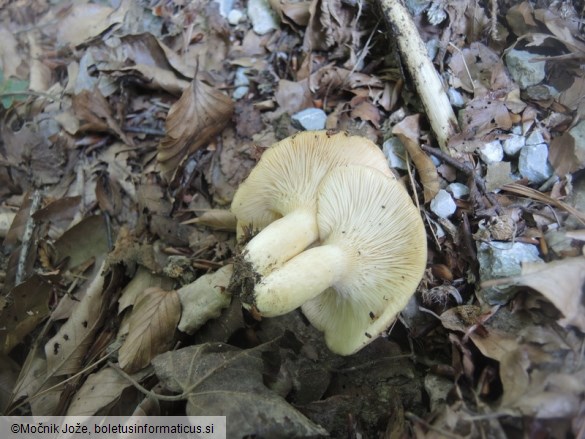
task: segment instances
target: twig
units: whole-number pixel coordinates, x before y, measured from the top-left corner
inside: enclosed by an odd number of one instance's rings
[[[2,98],[9,97],[30,96],[39,97],[43,97],[53,101],[58,101],[60,97],[56,97],[46,93],[33,91],[21,91],[19,92],[12,92],[0,93],[0,99]]]
[[[181,401],[187,399],[189,395],[188,391],[178,395],[164,395],[158,394],[147,389],[137,382],[137,381],[124,371],[117,365],[109,361],[108,361],[107,365],[116,371],[116,372],[128,381],[138,390],[144,394],[148,396],[157,400],[168,401],[174,402],[175,401]]]
[[[458,123],[440,78],[430,58],[426,47],[420,36],[415,24],[406,8],[401,4],[400,0],[378,0],[387,23],[393,30],[401,57],[414,83],[434,133],[443,152],[449,155],[448,144],[449,138],[458,131]]]
[[[31,240],[35,225],[35,221],[33,217],[34,214],[39,208],[41,200],[41,193],[39,190],[35,190],[33,194],[28,217],[25,226],[22,238],[20,251],[15,278],[15,285],[18,285],[22,282],[26,267],[26,262],[31,244]]]

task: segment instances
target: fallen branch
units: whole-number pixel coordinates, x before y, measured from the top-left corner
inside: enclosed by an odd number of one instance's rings
[[[379,0],[386,22],[393,30],[401,57],[414,82],[415,87],[419,95],[432,128],[442,151],[449,154],[447,145],[449,138],[458,131],[458,123],[440,78],[428,55],[428,52],[409,13],[399,0]]]

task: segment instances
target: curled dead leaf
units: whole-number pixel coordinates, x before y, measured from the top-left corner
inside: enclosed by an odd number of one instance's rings
[[[219,90],[206,84],[196,76],[192,83],[187,87],[179,99],[170,109],[166,121],[166,135],[161,141],[158,147],[157,159],[160,165],[161,171],[166,180],[170,180],[180,162],[187,156],[191,154],[208,142],[216,135],[221,132],[230,119],[234,109],[233,101]]]
[[[129,321],[129,333],[119,352],[119,365],[126,371],[130,373],[141,369],[148,365],[152,358],[168,349],[180,318],[181,307],[177,291],[166,291],[160,288],[154,287],[146,290],[133,308]]]
[[[419,114],[405,117],[400,123],[395,125],[392,131],[404,145],[420,175],[421,184],[423,185],[425,203],[430,202],[437,194],[440,188],[438,173],[434,164],[430,158],[421,149],[418,141],[420,136]]]
[[[525,263],[522,268],[522,276],[487,281],[482,283],[483,288],[497,284],[518,285],[527,286],[539,292],[554,304],[557,309],[565,316],[558,322],[565,326],[570,325],[575,326],[585,333],[585,307],[582,302],[582,293],[585,282],[585,257],[576,257],[550,262],[545,264],[537,263]]]

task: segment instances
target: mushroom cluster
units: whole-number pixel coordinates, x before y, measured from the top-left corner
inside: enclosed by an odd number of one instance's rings
[[[282,315],[300,307],[310,322],[325,334],[326,343],[333,352],[344,355],[355,353],[385,331],[411,297],[421,279],[426,263],[426,235],[420,215],[402,184],[394,178],[380,149],[367,139],[342,133],[318,131],[300,133],[276,144],[267,150],[248,178],[236,192],[231,208],[238,221],[238,232],[240,239],[246,231],[259,231],[245,246],[236,262],[229,289],[240,296],[244,305],[260,315],[268,317]]]

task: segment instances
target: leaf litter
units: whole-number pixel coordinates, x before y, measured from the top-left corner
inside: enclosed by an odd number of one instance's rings
[[[376,4],[330,0],[269,3],[281,23],[268,33],[256,33],[242,3],[233,8],[242,15],[236,23],[213,2],[55,2],[18,0],[0,9],[0,238],[0,412],[31,415],[117,413],[227,415],[230,437],[480,437],[580,437],[585,429],[583,266],[585,210],[584,58],[583,2],[406,1],[458,116],[459,131],[440,146],[393,35]],[[296,132],[290,116],[309,107],[325,110],[327,129],[345,129],[379,143],[396,136],[408,148],[406,171],[394,170],[417,199],[428,227],[429,265],[415,298],[387,334],[350,358],[328,353],[320,334],[297,313],[257,322],[225,288],[238,247],[233,216],[226,210],[237,187],[269,145]],[[552,173],[537,183],[525,169],[529,148],[512,152],[506,142],[519,137],[545,145]],[[543,262],[527,262],[527,254],[509,260],[510,274],[491,272],[480,252],[489,245],[492,257],[508,258],[504,250],[521,242]],[[428,206],[451,183],[463,184],[468,192],[453,196],[457,212],[443,219]],[[484,144],[504,144],[502,158],[486,160]],[[513,50],[533,59],[519,70],[507,60]],[[187,401],[186,407],[171,404],[167,394]],[[489,292],[496,287],[505,293],[506,300]]]

